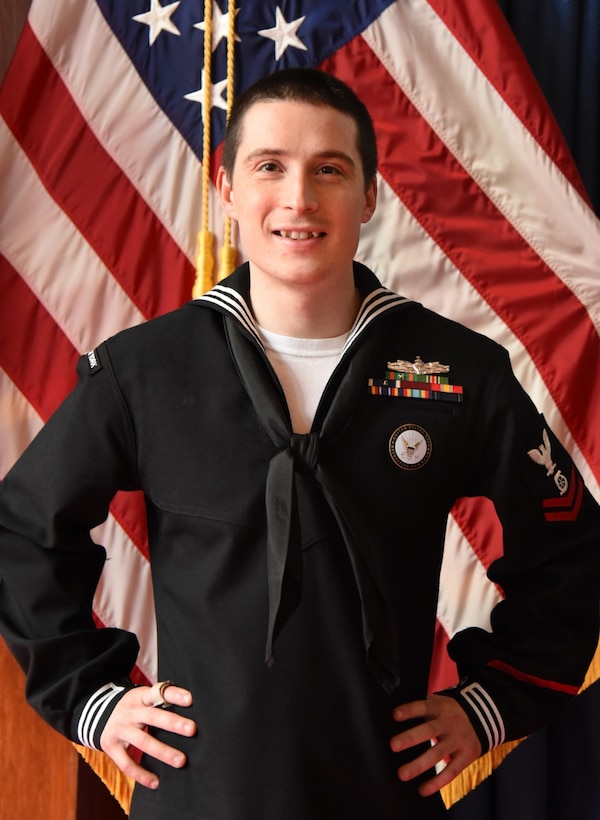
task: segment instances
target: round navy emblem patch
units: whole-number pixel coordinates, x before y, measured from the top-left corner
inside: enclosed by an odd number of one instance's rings
[[[389,452],[394,463],[402,469],[409,470],[419,469],[425,465],[429,459],[432,451],[431,438],[425,429],[415,424],[405,424],[394,431],[389,441]]]

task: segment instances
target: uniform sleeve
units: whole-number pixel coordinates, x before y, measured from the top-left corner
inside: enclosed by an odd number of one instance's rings
[[[477,729],[484,751],[506,740],[521,738],[553,718],[569,698],[578,692],[598,643],[600,600],[600,511],[569,455],[517,382],[507,361],[486,400],[489,407],[474,452],[478,453],[469,495],[484,495],[493,501],[503,528],[503,555],[490,566],[487,576],[500,587],[505,597],[491,613],[491,631],[471,627],[456,634],[447,649],[457,664],[462,683],[447,693],[462,704]]]
[[[128,676],[135,663],[139,647],[135,635],[115,628],[96,629],[92,614],[92,600],[106,557],[106,550],[93,542],[89,531],[106,519],[111,499],[118,490],[136,490],[135,441],[125,403],[116,384],[105,347],[98,349],[92,367],[85,356],[78,365],[78,384],[0,484],[0,631],[26,675],[26,695],[29,702],[48,723],[71,739],[93,746],[95,736],[120,696],[131,686]]]

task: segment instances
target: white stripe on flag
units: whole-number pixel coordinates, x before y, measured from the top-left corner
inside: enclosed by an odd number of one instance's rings
[[[141,323],[144,318],[96,254],[46,190],[28,159],[13,138],[4,121],[0,118],[0,238],[0,249],[36,295],[79,352],[84,352],[122,328]]]
[[[406,0],[393,4],[362,35],[420,113],[498,208],[535,250],[584,304],[600,333],[600,307],[597,272],[600,268],[600,223],[554,164],[425,0]]]
[[[43,426],[43,421],[38,414],[2,368],[0,368],[0,440],[3,444],[0,448],[0,479],[5,475],[30,442]]]
[[[107,557],[94,600],[94,610],[105,626],[117,626],[135,633],[140,643],[140,651],[136,664],[149,680],[156,681],[156,625],[150,564],[126,534],[113,516],[109,515],[107,521],[92,531],[92,538],[107,549]]]
[[[29,19],[33,29],[89,125],[107,152],[124,171],[192,262],[195,258],[195,238],[201,223],[201,164],[189,146],[157,104],[109,27],[95,2],[65,1],[60,5],[70,7],[57,15],[51,3],[34,3]],[[218,235],[222,233],[223,217],[213,188],[210,229]]]

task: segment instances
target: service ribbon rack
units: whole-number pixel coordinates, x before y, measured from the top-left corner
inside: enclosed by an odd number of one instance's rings
[[[373,395],[393,397],[415,398],[451,402],[462,402],[464,393],[462,385],[451,384],[447,374],[450,369],[449,365],[441,364],[437,361],[424,363],[418,355],[414,361],[398,360],[387,364],[388,368],[383,379],[368,378],[369,392]]]

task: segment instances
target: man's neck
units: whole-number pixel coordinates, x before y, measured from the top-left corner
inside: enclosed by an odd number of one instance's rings
[[[250,296],[253,313],[258,325],[269,331],[286,336],[298,338],[333,338],[350,330],[360,307],[361,299],[353,280],[349,280],[347,286],[331,288],[289,284],[274,286],[270,283],[255,279],[251,278]]]

